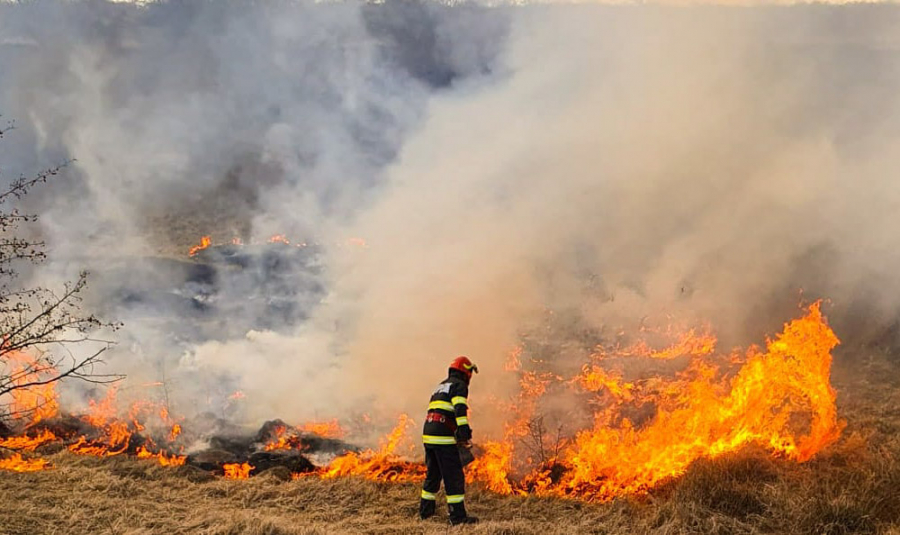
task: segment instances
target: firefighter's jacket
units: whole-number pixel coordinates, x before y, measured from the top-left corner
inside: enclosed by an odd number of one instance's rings
[[[468,407],[467,403],[468,385],[464,375],[455,369],[451,369],[448,378],[441,382],[431,396],[423,432],[423,441],[425,445],[455,445],[459,441],[470,441],[472,434],[467,417]]]

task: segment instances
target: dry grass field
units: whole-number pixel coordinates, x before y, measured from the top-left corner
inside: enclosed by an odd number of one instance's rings
[[[417,485],[377,483],[357,478],[284,480],[285,474],[272,473],[242,481],[218,479],[189,467],[167,468],[140,459],[74,456],[65,451],[48,456],[55,467],[50,471],[20,474],[0,471],[0,533],[5,535],[64,534],[212,534],[439,533],[466,531],[474,534],[631,533],[900,533],[900,375],[887,359],[875,358],[841,367],[839,357],[835,377],[842,417],[848,422],[842,440],[803,465],[771,458],[762,452],[746,451],[733,456],[695,463],[685,475],[644,496],[600,504],[537,497],[501,496],[473,487],[468,498],[471,512],[485,520],[476,527],[448,528],[443,506],[437,518],[423,523],[416,518]]]

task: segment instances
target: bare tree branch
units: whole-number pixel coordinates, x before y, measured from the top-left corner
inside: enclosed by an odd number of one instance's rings
[[[81,309],[81,295],[87,284],[88,273],[82,271],[75,280],[64,284],[58,293],[52,288],[40,286],[22,287],[16,278],[22,263],[38,264],[46,259],[45,241],[16,233],[38,220],[36,215],[21,212],[14,208],[0,211],[0,417],[14,419],[39,411],[53,400],[40,399],[45,387],[64,380],[77,380],[95,384],[107,384],[123,379],[122,375],[99,373],[98,369],[103,363],[102,356],[113,344],[109,341],[91,335],[99,329],[117,329],[119,324],[104,322]],[[46,183],[58,175],[71,161],[30,176],[20,176],[0,191],[0,206],[11,200],[21,200],[37,186]],[[35,397],[30,406],[9,406],[10,394],[15,401],[17,392],[29,392]],[[70,348],[87,344],[87,356],[78,357]],[[16,127],[10,122],[0,128],[0,140]]]
[[[533,462],[538,466],[550,466],[558,460],[566,441],[563,431],[563,425],[559,424],[556,428],[555,433],[551,435],[547,429],[544,416],[539,414],[530,419],[527,423],[527,434],[520,439]]]

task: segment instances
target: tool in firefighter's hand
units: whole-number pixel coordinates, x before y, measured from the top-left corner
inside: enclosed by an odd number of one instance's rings
[[[458,448],[462,465],[464,467],[469,464],[475,460],[474,454],[472,450],[473,446],[471,441],[463,441],[458,443]]]

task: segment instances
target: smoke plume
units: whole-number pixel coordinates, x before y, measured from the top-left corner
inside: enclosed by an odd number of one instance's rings
[[[417,414],[451,357],[465,353],[480,365],[472,395],[503,394],[502,365],[506,354],[553,315],[576,330],[633,327],[649,316],[665,314],[712,324],[726,343],[757,342],[795,314],[799,300],[828,297],[838,325],[875,334],[893,326],[900,301],[900,258],[892,233],[900,221],[900,193],[892,176],[900,164],[900,9],[884,5],[763,7],[550,5],[508,6],[391,1],[381,4],[170,2],[140,6],[92,2],[40,2],[0,6],[0,109],[20,126],[13,142],[3,146],[7,174],[77,157],[64,181],[36,200],[56,263],[34,276],[61,278],[82,266],[100,273],[96,300],[127,323],[112,366],[141,382],[165,376],[185,412],[196,406],[216,412],[235,389],[246,393],[246,419],[331,417],[356,412]],[[233,237],[260,244],[274,233],[317,246],[318,253],[297,269],[275,270],[263,261],[184,276],[188,248],[206,233],[222,244]],[[122,300],[122,291],[173,285],[166,298]],[[273,298],[286,295],[286,309],[273,305]]]

